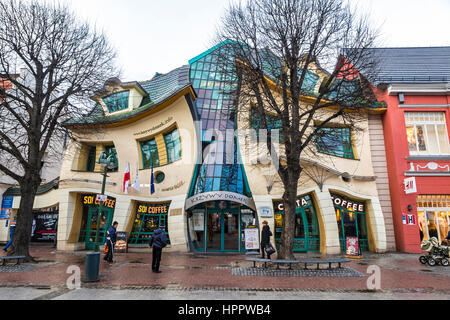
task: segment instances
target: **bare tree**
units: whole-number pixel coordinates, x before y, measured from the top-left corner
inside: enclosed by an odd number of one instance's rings
[[[322,130],[333,122],[356,129],[363,116],[363,111],[374,107],[376,100],[369,82],[376,73],[378,61],[368,49],[374,46],[378,32],[370,26],[367,18],[360,15],[343,0],[249,0],[230,4],[217,33],[217,42],[226,42],[233,54],[224,54],[219,57],[223,72],[232,71],[229,79],[237,80],[240,84],[228,87],[235,91],[237,115],[244,110],[247,118],[253,113],[258,117],[260,129],[268,129],[267,149],[272,159],[281,159],[276,169],[283,185],[284,216],[279,254],[280,258],[293,258],[293,252],[296,202],[299,179],[304,168],[312,163],[301,163],[301,157],[317,158],[316,144],[333,138],[333,132]],[[278,154],[273,147],[275,135],[270,134],[270,129],[279,129],[281,150]],[[318,184],[322,184],[327,175],[307,169],[309,176],[317,176]],[[319,80],[320,86],[311,80],[312,74],[322,74]],[[251,106],[251,112],[247,109],[241,106]]]
[[[8,254],[25,255],[30,261],[29,246],[32,223],[32,212],[34,199],[41,181],[40,171],[42,167],[42,159],[46,152],[51,152],[53,146],[60,144],[68,133],[61,125],[66,119],[84,114],[87,100],[93,93],[102,87],[106,79],[117,75],[114,68],[115,54],[103,33],[95,30],[86,23],[80,22],[68,7],[57,4],[49,4],[38,1],[6,0],[0,2],[0,76],[12,84],[13,88],[8,90],[0,89],[0,171],[14,179],[20,187],[21,199],[12,247]]]

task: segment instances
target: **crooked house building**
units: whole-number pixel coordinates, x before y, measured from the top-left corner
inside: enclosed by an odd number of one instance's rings
[[[168,250],[186,252],[246,252],[246,231],[260,227],[263,220],[267,220],[274,234],[273,240],[275,245],[280,241],[283,216],[283,186],[273,167],[256,161],[246,161],[246,141],[233,134],[235,129],[258,126],[252,115],[251,104],[242,108],[249,114],[245,121],[233,112],[234,99],[224,89],[224,81],[217,66],[218,52],[226,52],[227,44],[223,43],[192,59],[185,65],[166,74],[157,74],[149,81],[123,82],[114,78],[105,83],[104,90],[93,97],[93,109],[87,116],[73,119],[64,124],[74,133],[75,138],[66,148],[59,179],[49,187],[43,186],[35,201],[35,208],[58,208],[57,250],[75,251],[93,248],[98,223],[101,234],[99,244],[103,243],[104,229],[114,221],[119,221],[118,231],[127,231],[129,250],[147,247],[149,238],[159,225],[164,225],[170,241]],[[362,251],[382,252],[395,249],[391,212],[382,208],[391,206],[379,198],[387,188],[386,161],[383,139],[378,133],[382,132],[381,117],[386,109],[376,106],[369,112],[365,112],[360,132],[336,122],[329,125],[338,137],[325,148],[318,145],[312,146],[322,158],[301,158],[304,169],[298,187],[295,238],[295,252],[315,252],[325,254],[339,254],[344,252],[346,236],[358,237]],[[107,198],[100,207],[95,195],[101,193],[103,168],[97,163],[101,151],[113,152],[117,155],[118,167],[108,171],[105,187]],[[311,91],[317,91],[327,72],[317,67],[308,72]],[[128,167],[130,174],[130,185],[124,193],[124,174]],[[14,195],[13,210],[17,210],[20,198]],[[308,104],[313,100],[305,95],[301,103]],[[155,191],[151,192],[152,174]]]

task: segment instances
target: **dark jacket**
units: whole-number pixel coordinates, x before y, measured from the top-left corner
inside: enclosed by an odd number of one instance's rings
[[[152,246],[154,246],[156,248],[163,248],[167,245],[168,239],[165,233],[160,229],[156,229],[158,230],[155,230],[151,238],[150,239],[149,245]]]
[[[111,226],[107,231],[107,237],[109,237],[112,243],[115,243],[116,241],[116,230],[115,228]]]
[[[450,240],[450,232],[449,230],[447,237],[444,239],[449,240]]]
[[[270,243],[270,237],[273,235],[271,231],[269,226],[268,225],[263,227],[261,235],[261,243],[263,246]]]

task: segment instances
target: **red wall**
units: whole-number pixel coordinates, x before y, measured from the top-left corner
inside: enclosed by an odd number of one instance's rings
[[[409,111],[417,112],[426,111],[438,111],[446,113],[447,129],[447,133],[450,137],[449,129],[450,125],[450,116],[448,108],[399,108],[399,103],[398,96],[389,96],[386,91],[375,89],[379,101],[385,101],[388,107],[383,119],[383,125],[389,182],[392,206],[395,236],[397,249],[403,252],[420,253],[420,238],[418,225],[403,225],[402,218],[402,214],[415,214],[417,220],[416,199],[417,195],[435,194],[439,195],[444,194],[450,194],[450,177],[416,177],[417,193],[407,195],[404,191],[404,187],[403,182],[406,177],[403,172],[410,170],[410,162],[423,166],[430,162],[435,162],[441,165],[450,164],[450,161],[424,160],[406,160],[409,155],[409,151],[406,133],[406,128],[404,112]],[[419,96],[405,95],[405,105],[449,105],[450,99],[447,95],[435,96]],[[412,205],[412,212],[407,212],[408,205]]]

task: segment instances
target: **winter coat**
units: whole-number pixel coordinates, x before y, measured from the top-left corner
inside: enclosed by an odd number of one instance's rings
[[[158,230],[155,230],[151,238],[150,239],[149,245],[152,246],[154,246],[156,248],[163,248],[167,245],[168,239],[165,233],[160,229],[156,229]]]
[[[269,226],[268,225],[263,227],[261,235],[261,242],[262,246],[264,246],[270,243],[270,237],[273,235],[271,231]]]

